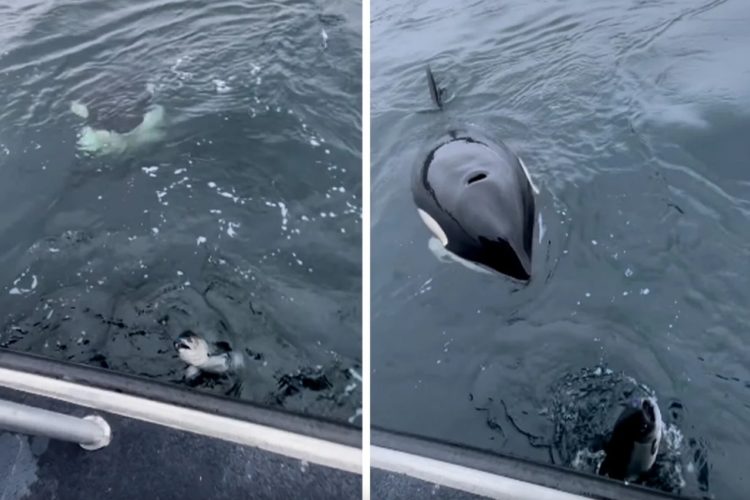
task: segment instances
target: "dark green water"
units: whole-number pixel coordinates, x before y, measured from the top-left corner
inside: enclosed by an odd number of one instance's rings
[[[0,346],[180,383],[185,365],[177,358],[171,342],[186,327],[213,341],[225,341],[245,355],[245,368],[237,375],[199,389],[358,423],[361,394],[361,6],[346,2],[140,2],[17,2],[0,7],[0,276]],[[71,100],[86,101],[99,122],[125,131],[137,124],[144,111],[143,97],[165,109],[164,138],[117,156],[92,156],[76,151],[76,134],[85,122],[70,111]]]
[[[590,2],[470,2],[372,0],[372,416],[373,424],[545,461],[568,464],[549,449],[558,407],[589,407],[589,401],[559,401],[593,394],[557,394],[558,381],[601,363],[655,390],[664,420],[682,440],[677,463],[685,486],[669,488],[682,494],[744,499],[748,484],[745,464],[750,458],[750,348],[747,341],[750,324],[750,164],[750,60],[744,54],[750,40],[750,4],[742,1]],[[437,261],[427,248],[429,234],[417,215],[409,189],[409,177],[425,141],[441,126],[436,113],[419,113],[431,107],[422,69],[428,61],[448,89],[450,117],[471,123],[510,145],[524,159],[541,191],[536,203],[545,228],[535,247],[533,280],[526,286]]]

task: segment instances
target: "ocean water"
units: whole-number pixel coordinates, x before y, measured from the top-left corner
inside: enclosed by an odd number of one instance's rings
[[[169,2],[159,1],[31,1],[0,4],[0,346],[182,384],[184,367],[171,343],[185,329],[192,329],[210,342],[226,342],[245,362],[229,377],[201,382],[197,389],[359,424],[361,387],[361,7],[358,2]],[[76,143],[87,127],[128,134],[123,146],[99,153],[82,151]],[[164,114],[142,133],[128,133],[154,108]],[[73,101],[88,106],[86,119],[71,111]]]
[[[606,412],[581,415],[595,406],[587,398],[617,401],[603,379],[586,379],[586,390],[559,394],[559,380],[580,380],[579,373],[616,373],[654,391],[670,433],[670,480],[660,486],[676,494],[743,499],[748,484],[744,465],[750,457],[750,286],[750,141],[750,59],[743,55],[749,42],[750,4],[740,1],[471,2],[372,0],[372,424],[571,467],[576,450],[559,453],[561,408],[576,408],[575,418],[607,418]],[[532,281],[526,285],[437,260],[428,249],[429,234],[416,213],[409,186],[411,172],[435,132],[445,128],[446,119],[468,123],[505,142],[522,157],[539,189]],[[429,62],[450,99],[443,116],[432,111],[424,73]],[[565,436],[584,452],[587,436]]]

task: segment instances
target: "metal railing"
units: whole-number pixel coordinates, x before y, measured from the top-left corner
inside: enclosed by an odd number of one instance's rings
[[[132,419],[255,448],[318,465],[357,474],[362,474],[361,431],[356,427],[309,415],[296,414],[282,409],[270,408],[250,402],[208,394],[167,383],[116,373],[103,369],[51,360],[40,356],[10,351],[0,348],[0,389],[13,391],[7,395],[0,391],[0,398],[14,400],[13,393],[27,394],[89,408],[102,415]],[[40,427],[38,423],[31,427],[16,418],[14,430],[37,435],[40,428],[65,440],[67,426]],[[4,426],[4,419],[0,416],[0,431]]]
[[[107,446],[111,440],[111,429],[107,422],[101,417],[97,415],[90,415],[80,418],[8,401],[0,400],[0,429],[23,434],[47,437],[53,439],[77,443],[86,450],[96,450]]]

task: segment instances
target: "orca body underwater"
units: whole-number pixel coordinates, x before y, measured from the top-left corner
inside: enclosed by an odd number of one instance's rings
[[[527,281],[531,278],[533,237],[536,216],[535,201],[536,190],[521,159],[500,141],[493,141],[473,131],[454,129],[449,131],[430,148],[423,162],[414,167],[411,186],[413,198],[421,218],[446,250],[458,258],[522,281]],[[438,87],[430,68],[426,70],[429,89],[434,104],[442,111],[444,90]]]
[[[131,108],[125,108],[118,102],[107,102],[93,97],[93,107],[79,101],[71,102],[69,111],[86,121],[77,134],[77,147],[80,151],[96,155],[119,155],[161,141],[165,136],[165,111],[162,105],[152,104],[152,92],[147,91],[134,101]]]

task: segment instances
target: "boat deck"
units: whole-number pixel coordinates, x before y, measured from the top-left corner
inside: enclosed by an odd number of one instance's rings
[[[160,500],[213,499],[281,499],[300,498],[300,491],[309,499],[352,499],[361,497],[361,475],[308,463],[261,450],[141,421],[79,407],[62,402],[0,388],[0,398],[76,416],[96,413],[103,416],[113,429],[111,445],[96,451],[87,451],[72,443],[0,432],[0,497],[4,500],[52,500],[83,500],[88,499],[131,500],[136,498]]]

